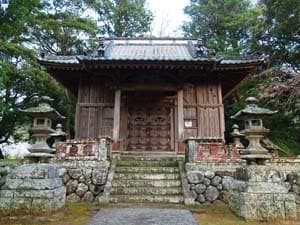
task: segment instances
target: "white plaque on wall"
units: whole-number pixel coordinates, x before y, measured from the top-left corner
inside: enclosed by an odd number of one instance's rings
[[[184,123],[185,127],[189,128],[192,127],[192,123],[193,125],[192,121],[185,121]]]

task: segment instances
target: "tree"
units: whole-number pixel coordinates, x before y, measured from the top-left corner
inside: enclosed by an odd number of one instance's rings
[[[249,44],[252,37],[252,29],[255,29],[255,24],[257,24],[258,16],[260,15],[261,9],[252,7],[249,0],[190,0],[189,5],[185,7],[184,12],[189,16],[191,20],[183,24],[183,29],[185,36],[195,38],[200,37],[204,38],[208,47],[213,49],[217,52],[223,54],[231,54],[236,55],[249,50]]]
[[[37,47],[37,50],[42,51],[47,54],[58,55],[63,55],[82,54],[86,51],[93,50],[96,44],[97,25],[95,20],[84,15],[88,7],[82,0],[75,1],[63,0],[54,0],[52,1],[47,1],[44,5],[43,10],[38,13],[35,17],[31,19],[30,24],[31,29],[29,30],[28,37],[28,42]]]
[[[119,37],[133,37],[140,36],[149,31],[151,23],[153,19],[153,15],[145,6],[147,0],[95,0],[91,5],[97,13],[99,17],[98,19],[100,27],[101,34],[107,34]]]
[[[263,10],[262,13],[262,18],[263,20],[254,38],[254,44],[253,49],[264,52],[270,56],[270,66],[280,66],[288,64],[289,65],[296,69],[300,67],[300,30],[299,26],[300,22],[300,1],[296,0],[287,0],[283,1],[279,0],[261,0],[259,4]]]
[[[32,104],[31,98],[35,95],[49,95],[56,100],[55,104],[58,110],[63,114],[68,116],[69,104],[65,97],[63,88],[54,80],[43,71],[40,68],[36,60],[36,55],[34,51],[24,46],[24,41],[29,30],[28,21],[32,20],[42,9],[42,4],[37,0],[30,0],[26,1],[20,0],[11,0],[6,8],[0,6],[0,115],[2,119],[0,122],[0,143],[8,142],[9,138],[14,135],[15,130],[26,122],[27,118],[18,110],[26,108]]]

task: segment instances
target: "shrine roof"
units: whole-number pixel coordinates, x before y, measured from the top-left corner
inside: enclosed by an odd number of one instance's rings
[[[167,78],[169,71],[173,77],[172,82],[181,82],[196,79],[206,79],[208,80],[217,79],[221,82],[223,93],[225,97],[248,75],[254,71],[262,63],[263,59],[257,56],[245,56],[231,57],[219,56],[204,46],[202,39],[187,39],[161,38],[151,39],[139,38],[129,39],[123,38],[107,39],[101,38],[99,41],[99,46],[89,54],[68,56],[44,56],[38,59],[41,65],[56,79],[76,95],[78,90],[81,75],[101,76],[110,79],[118,80],[125,79],[126,73],[130,74],[139,74],[154,71],[162,71],[164,72],[156,76]],[[122,78],[118,74],[121,70]],[[156,75],[151,77],[153,80]],[[141,71],[137,73],[133,71]]]
[[[184,39],[110,39],[106,39],[92,54],[86,55],[62,56],[46,56],[42,58],[39,58],[40,63],[75,64],[81,64],[81,61],[99,61],[97,62],[106,61],[173,61],[206,62],[217,62],[221,64],[236,64],[253,63],[261,61],[261,59],[250,56],[244,56],[232,58],[210,55],[209,50],[203,46],[199,46],[198,40]],[[201,53],[199,55],[199,48],[203,48]]]

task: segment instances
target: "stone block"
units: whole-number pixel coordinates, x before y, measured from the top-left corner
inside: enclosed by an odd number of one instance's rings
[[[199,194],[196,200],[201,203],[204,203],[206,200],[204,195],[203,194]]]
[[[88,191],[83,195],[82,200],[82,201],[91,202],[95,201],[94,200],[94,194],[93,196],[92,192]]]
[[[16,198],[31,198],[42,199],[46,199],[48,200],[53,198],[54,196],[54,191],[52,190],[16,190],[14,196]]]
[[[70,194],[76,191],[78,185],[78,181],[76,180],[69,180],[66,185],[66,193],[69,194]]]
[[[0,197],[11,198],[15,197],[14,196],[14,192],[16,191],[12,190],[0,190]]]
[[[257,213],[253,214],[253,218],[251,218],[249,215],[248,219],[252,219],[256,219],[260,221],[266,221],[270,219],[273,219],[270,214],[270,207],[269,202],[257,202],[257,207],[255,208],[256,212]]]
[[[216,187],[212,186],[209,186],[204,193],[205,198],[208,202],[212,202],[216,200],[219,196],[219,192]]]
[[[70,179],[70,175],[69,177],[68,173],[66,173],[62,176],[62,180],[65,185]]]
[[[287,185],[284,185],[286,184],[282,182],[278,183],[262,182],[247,182],[245,187],[244,191],[251,193],[287,193],[288,191]]]
[[[209,186],[211,184],[211,180],[210,179],[205,177],[203,180],[203,184],[207,186]]]
[[[197,184],[194,189],[196,193],[200,194],[204,193],[207,187],[205,186],[207,185],[201,184]]]
[[[66,201],[73,202],[79,202],[80,201],[80,197],[74,193],[71,194],[66,197]]]
[[[284,202],[285,210],[286,219],[290,219],[293,220],[297,219],[297,207],[295,201],[286,201]]]
[[[88,190],[88,186],[83,183],[79,183],[77,187],[76,194],[80,197],[82,197]]]
[[[57,188],[53,190],[54,192],[54,198],[62,196],[66,196],[66,187],[62,186],[62,187]]]
[[[8,197],[0,197],[0,217],[10,216],[8,215],[10,215],[10,211],[12,198]]]
[[[188,171],[187,174],[187,178],[189,183],[194,184],[198,184],[202,182],[203,182],[204,178],[204,173],[201,171]]]
[[[7,167],[4,166],[0,166],[0,176],[6,176],[8,171]]]
[[[63,186],[61,178],[45,179],[21,178],[23,179],[17,178],[19,179],[7,179],[7,181],[5,185],[4,185],[6,189],[34,190],[50,190]]]
[[[59,177],[61,177],[65,174],[67,174],[67,172],[66,168],[59,168]]]
[[[224,190],[230,190],[234,187],[233,186],[234,181],[235,181],[233,177],[229,176],[224,176],[222,180],[222,185]]]
[[[11,211],[10,216],[15,217],[15,216],[19,216],[30,215],[31,206],[32,202],[32,198],[13,198],[11,201]]]
[[[236,170],[237,174],[237,179],[252,182],[284,182],[286,179],[286,175],[284,172],[271,168],[273,167],[267,166],[262,166],[253,165],[245,167],[239,168]]]
[[[82,173],[81,169],[69,169],[68,172],[71,178],[75,179],[79,179],[82,174]]]
[[[92,169],[91,169],[85,168],[87,169],[83,169],[83,175],[86,179],[90,179],[92,174]]]
[[[35,216],[39,215],[38,216],[44,215],[42,216],[52,215],[50,214],[54,211],[53,208],[53,199],[49,199],[45,201],[44,199],[34,199],[32,200],[31,211],[31,215]]]
[[[99,169],[97,168],[93,170],[92,175],[92,183],[96,185],[102,185],[106,183],[107,171],[106,169]]]
[[[213,179],[215,176],[215,172],[211,171],[205,171],[204,176],[205,174],[205,178],[206,177],[209,179]]]
[[[0,175],[0,187],[6,183],[6,177],[1,177]]]
[[[229,205],[232,210],[238,215],[243,217],[247,220],[257,220],[264,221],[276,219],[283,219],[287,218],[287,213],[289,219],[296,219],[296,208],[295,199],[293,199],[294,195],[293,194],[263,193],[251,193],[236,191],[229,191]]]
[[[63,195],[57,196],[53,199],[53,203],[52,206],[54,211],[56,211],[64,208],[65,206],[66,196],[64,193]]]
[[[35,179],[47,179],[58,178],[59,176],[59,168],[54,165],[45,163],[39,163],[37,164],[26,164],[19,166],[12,170],[10,174],[9,173],[8,178],[15,179],[22,179],[26,178]]]
[[[273,219],[285,219],[285,211],[284,202],[278,201],[280,202],[275,202],[271,203],[269,213],[269,217]]]
[[[274,197],[274,201],[277,202],[291,201],[291,202],[295,201],[295,196],[291,193],[287,193],[283,194],[275,194]]]
[[[211,183],[212,185],[217,187],[220,183],[221,183],[222,179],[220,176],[216,176],[212,179]]]

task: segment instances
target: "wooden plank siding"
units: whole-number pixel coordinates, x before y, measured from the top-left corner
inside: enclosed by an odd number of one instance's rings
[[[171,130],[171,148],[177,150],[177,146],[176,142],[188,137],[194,136],[203,137],[215,137],[224,138],[224,111],[222,99],[222,89],[221,84],[217,83],[207,83],[185,84],[182,89],[178,89],[179,96],[174,97],[173,105],[170,110]],[[115,91],[105,86],[103,81],[94,79],[88,79],[86,78],[81,80],[79,87],[78,98],[76,109],[75,134],[75,138],[96,138],[101,135],[107,135],[112,137],[113,133],[114,113]],[[128,106],[124,98],[128,98],[127,94],[122,92],[121,96],[120,111],[119,138],[121,141],[122,149],[126,148],[127,142],[128,130],[127,126],[128,122]],[[182,113],[180,107],[182,99],[183,101],[183,118],[179,118]],[[180,133],[183,128],[183,137],[179,137]]]
[[[221,88],[220,84],[216,83],[201,83],[203,84],[185,85],[183,92],[184,100],[184,137],[198,136],[203,138],[208,137],[219,137],[224,139],[224,109],[223,109]]]
[[[113,120],[114,91],[104,86],[104,85],[100,80],[92,79],[81,79],[79,89],[76,109],[75,134],[75,138],[96,138],[101,135],[107,135],[112,136]]]

